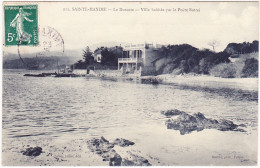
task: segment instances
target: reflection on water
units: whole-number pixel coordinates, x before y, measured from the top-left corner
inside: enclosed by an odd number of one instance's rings
[[[224,161],[209,158],[202,161],[198,157],[204,157],[206,151],[211,154],[236,151],[244,157],[248,157],[250,162],[256,158],[256,148],[249,147],[248,144],[254,147],[257,145],[256,133],[257,131],[257,93],[240,91],[235,89],[222,89],[216,90],[212,89],[174,85],[156,85],[142,84],[132,81],[117,81],[103,80],[92,78],[51,78],[53,77],[40,78],[24,77],[22,71],[18,73],[14,70],[4,71],[3,84],[3,136],[4,148],[7,146],[12,147],[20,144],[16,142],[29,143],[31,138],[42,142],[47,138],[51,138],[55,143],[64,138],[73,139],[79,138],[84,139],[99,136],[104,136],[110,138],[125,137],[135,141],[138,147],[147,154],[158,157],[161,161],[159,165],[173,165],[208,164],[213,163],[221,165]],[[166,118],[160,114],[160,110],[167,110],[170,109],[177,109],[191,114],[199,112],[203,113],[208,118],[232,120],[236,124],[247,124],[246,133],[234,132],[223,132],[211,130],[207,130],[200,132],[195,132],[188,135],[181,136],[177,131],[171,130],[167,130],[164,124]],[[233,145],[232,142],[241,139],[246,141],[240,141]],[[195,153],[200,153],[199,156],[189,156]],[[174,159],[171,157],[174,153],[178,155]],[[238,164],[237,160],[230,162]],[[224,145],[226,141],[230,145]],[[222,144],[222,148],[217,146]]]

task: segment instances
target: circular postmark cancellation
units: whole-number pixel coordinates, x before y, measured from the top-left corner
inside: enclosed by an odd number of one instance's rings
[[[43,56],[63,56],[64,52],[64,42],[62,37],[58,31],[51,27],[47,26],[46,26],[42,28],[39,28],[39,34],[40,38],[38,47],[39,47],[41,51],[37,53]]]
[[[63,39],[61,35],[57,30],[52,27],[48,26],[43,26],[45,27],[39,27],[38,31],[39,37],[39,44],[36,46],[31,46],[17,45],[18,47],[18,54],[22,61],[27,67],[29,69],[38,69],[47,68],[51,69],[53,67],[57,66],[59,59],[64,56],[64,43]],[[29,60],[25,58],[30,58],[30,60]]]

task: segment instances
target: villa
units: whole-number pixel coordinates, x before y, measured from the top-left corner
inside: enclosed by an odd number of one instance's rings
[[[143,76],[148,75],[154,75],[155,73],[155,68],[153,62],[155,60],[159,58],[160,56],[158,52],[159,48],[163,47],[161,46],[163,45],[153,44],[144,43],[142,44],[134,44],[126,45],[123,49],[123,58],[118,58],[118,70],[123,70],[123,72],[134,73],[139,74]]]

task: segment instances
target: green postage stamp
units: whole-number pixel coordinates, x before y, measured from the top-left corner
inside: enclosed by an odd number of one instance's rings
[[[5,31],[5,45],[7,46],[20,45],[38,45],[38,6],[36,5],[24,5],[22,6],[4,6]]]

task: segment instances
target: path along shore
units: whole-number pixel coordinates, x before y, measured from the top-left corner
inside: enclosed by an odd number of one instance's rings
[[[166,84],[174,84],[181,85],[194,86],[212,88],[223,88],[236,89],[250,91],[257,92],[258,90],[258,78],[225,78],[215,77],[207,75],[196,75],[192,74],[178,75],[166,74],[155,76],[139,76],[134,74],[130,74],[122,75],[121,71],[105,70],[107,71],[96,71],[91,73],[90,75],[92,76],[108,78],[116,79],[120,78],[128,80],[146,80],[157,81],[157,83]]]

